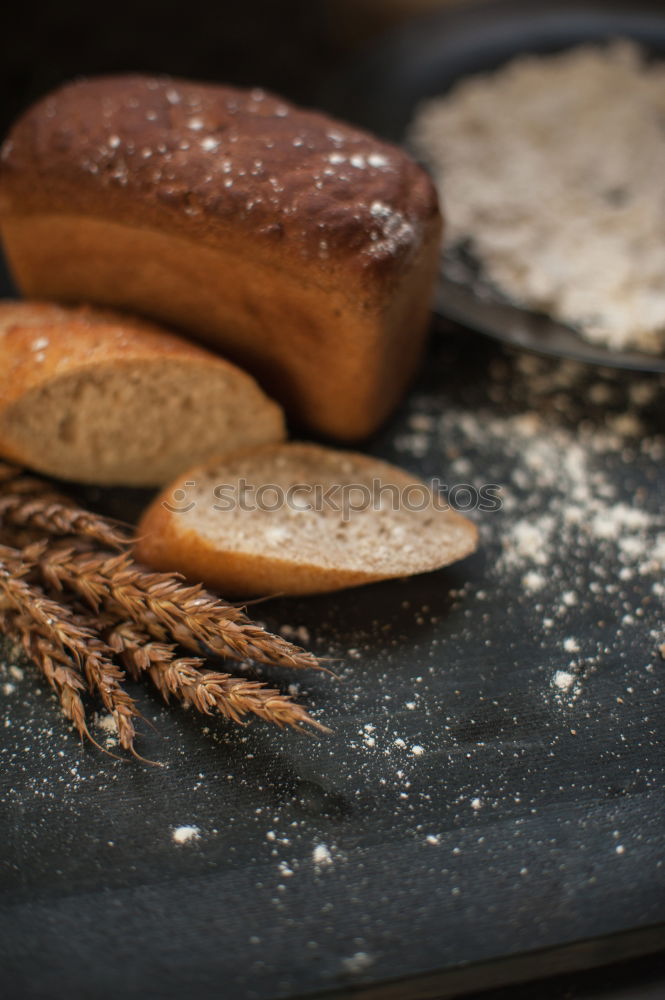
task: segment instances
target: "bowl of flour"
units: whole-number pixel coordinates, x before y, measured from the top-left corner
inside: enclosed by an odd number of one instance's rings
[[[437,312],[514,345],[602,364],[665,371],[665,7],[653,2],[533,3],[522,0],[493,0],[483,3],[457,4],[416,20],[378,45],[349,86],[356,121],[406,145],[431,172],[441,197],[446,224]]]

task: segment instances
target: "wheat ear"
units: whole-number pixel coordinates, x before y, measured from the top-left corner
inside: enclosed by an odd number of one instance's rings
[[[121,686],[124,675],[111,660],[112,650],[102,642],[89,625],[78,621],[70,609],[46,596],[40,588],[23,578],[34,569],[34,563],[26,560],[24,552],[0,546],[0,591],[5,603],[17,611],[26,620],[32,621],[34,628],[54,646],[70,656],[83,672],[91,690],[98,692],[104,705],[116,721],[121,746],[137,756],[134,746],[135,731],[132,719],[141,716],[134,702]]]
[[[216,598],[199,585],[188,586],[176,575],[149,571],[133,561],[128,553],[114,554],[84,551],[79,553],[71,546],[44,548],[35,553],[35,563],[49,586],[59,590],[67,588],[78,594],[96,611],[102,607],[129,618],[148,631],[152,638],[162,641],[172,638],[196,652],[202,646],[217,654],[241,660],[252,659],[263,663],[305,669],[323,669],[315,656],[251,621],[240,608]]]
[[[201,713],[210,714],[215,710],[225,717],[239,723],[248,712],[280,727],[289,726],[297,730],[307,725],[324,732],[330,732],[327,728],[315,720],[300,706],[278,691],[268,687],[262,682],[234,677],[228,674],[204,669],[205,661],[198,657],[177,657],[175,646],[150,640],[150,636],[130,621],[113,626],[104,635],[112,649],[121,655],[129,671],[135,676],[147,672],[167,703],[172,695],[185,704],[192,703]]]
[[[86,715],[81,695],[85,689],[85,685],[79,672],[75,668],[71,659],[55,643],[35,631],[32,620],[22,615],[5,608],[0,612],[0,627],[4,633],[20,644],[28,658],[38,667],[57,696],[64,714],[73,724],[82,739],[86,738],[99,748],[104,750],[91,735],[87,726]]]
[[[4,495],[0,494],[0,522],[12,527],[45,533],[51,535],[74,535],[89,539],[107,548],[120,548],[128,544],[128,537],[122,534],[109,520],[78,507],[56,493],[51,493],[38,495],[9,492]]]

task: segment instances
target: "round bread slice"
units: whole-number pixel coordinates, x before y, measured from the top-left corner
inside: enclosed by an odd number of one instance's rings
[[[62,479],[102,485],[161,486],[194,462],[259,444],[283,440],[286,431],[282,409],[265,395],[251,376],[229,362],[153,324],[123,314],[89,308],[66,308],[47,303],[1,302],[0,307],[0,456]]]
[[[406,576],[441,568],[475,551],[478,531],[469,520],[446,507],[443,497],[436,497],[426,484],[396,467],[364,455],[301,443],[266,446],[193,468],[170,485],[146,510],[137,529],[136,557],[157,570],[178,571],[229,596],[318,593],[335,590],[389,578]]]

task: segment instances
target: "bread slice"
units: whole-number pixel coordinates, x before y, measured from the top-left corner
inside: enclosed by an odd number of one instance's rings
[[[138,527],[137,557],[155,569],[180,571],[189,578],[202,581],[226,595],[297,594],[324,592],[437,569],[470,554],[477,546],[477,530],[471,522],[454,511],[437,506],[430,487],[401,469],[360,454],[334,450],[311,444],[291,443],[267,446],[191,469],[168,487],[145,512]]]
[[[230,363],[150,323],[116,313],[85,308],[68,309],[47,303],[1,302],[0,307],[0,456],[58,478],[103,485],[158,486],[171,479],[194,461],[254,445],[282,440],[286,432],[281,407],[267,398],[250,376]]]
[[[20,118],[4,144],[0,158],[0,228],[13,278],[24,295],[66,302],[88,301],[141,314],[192,334],[252,373],[299,423],[327,436],[350,441],[370,434],[393,409],[416,369],[421,356],[438,265],[442,224],[436,192],[428,174],[403,150],[317,112],[304,110],[265,92],[142,75],[77,79],[43,98]]]

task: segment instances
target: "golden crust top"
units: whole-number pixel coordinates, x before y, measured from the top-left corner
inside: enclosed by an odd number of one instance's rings
[[[322,270],[353,257],[359,269],[393,275],[421,246],[439,220],[437,196],[427,173],[402,150],[317,112],[302,110],[261,90],[244,90],[161,77],[135,75],[90,78],[70,83],[39,101],[19,119],[3,146],[0,161],[0,213],[86,213],[138,226],[153,226],[190,235],[214,246],[227,241],[240,227],[256,244],[257,252],[280,250],[318,263]]]

